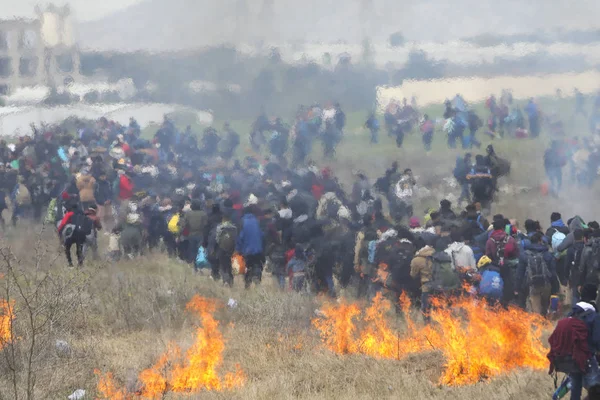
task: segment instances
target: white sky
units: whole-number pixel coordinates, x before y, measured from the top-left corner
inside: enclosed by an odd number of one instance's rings
[[[73,0],[67,1],[61,0],[57,0],[52,2],[59,7],[69,2],[72,11],[77,20],[82,21],[93,20],[101,17],[114,11],[124,8],[141,1],[142,0]],[[50,1],[43,0],[0,0],[0,18],[4,19],[16,17],[22,17],[33,18],[35,15],[34,10],[35,4],[40,4],[42,7]]]

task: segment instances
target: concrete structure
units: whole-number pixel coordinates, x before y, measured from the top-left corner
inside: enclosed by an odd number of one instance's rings
[[[80,66],[79,55],[74,38],[69,7],[60,8],[50,5],[45,10],[35,9],[39,19],[33,20],[16,19],[12,20],[0,20],[0,91],[5,93],[13,91],[18,87],[41,85],[52,86],[61,85],[69,81],[75,81],[79,79],[79,70]]]

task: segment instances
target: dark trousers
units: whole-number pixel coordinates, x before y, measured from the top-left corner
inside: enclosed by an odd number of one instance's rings
[[[260,283],[262,279],[263,261],[263,254],[254,254],[252,255],[245,255],[244,258],[246,266],[245,283],[245,287],[248,289],[253,281],[256,285]]]
[[[199,248],[202,242],[202,236],[189,236],[187,239],[188,245],[187,245],[185,261],[192,264],[195,263]]]
[[[168,231],[163,234],[163,241],[166,247],[169,256],[174,258],[177,254],[177,245],[175,236],[170,232]]]
[[[378,143],[378,130],[376,129],[370,129],[371,136],[370,139],[370,143],[374,144]]]
[[[76,238],[70,238],[65,240],[65,250],[66,256],[69,266],[73,266],[71,252],[71,247],[76,244],[76,251],[78,263],[79,266],[82,266],[84,260],[83,249],[84,244],[84,240],[79,240]]]
[[[224,283],[230,286],[234,285],[233,284],[233,278],[234,280],[232,269],[232,253],[219,249],[218,252],[218,259],[219,271]],[[215,277],[213,273],[213,278]]]
[[[430,151],[433,137],[433,131],[429,132],[427,132],[423,133],[422,138],[423,143],[426,151]]]
[[[430,315],[431,309],[430,294],[427,292],[423,292],[421,295],[421,310],[423,317],[424,323],[428,323],[432,320]]]
[[[562,168],[558,167],[547,168],[546,173],[549,180],[551,194],[558,195],[562,187]]]

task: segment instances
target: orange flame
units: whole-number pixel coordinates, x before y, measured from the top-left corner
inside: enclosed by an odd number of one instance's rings
[[[222,354],[225,348],[225,342],[219,327],[219,323],[213,315],[217,308],[216,301],[195,295],[186,306],[187,310],[197,315],[203,324],[196,329],[196,339],[194,343],[185,353],[185,357],[182,357],[182,351],[177,345],[171,344],[166,351],[153,366],[141,372],[138,377],[142,388],[138,394],[130,394],[116,385],[110,372],[103,377],[99,371],[94,371],[100,377],[97,389],[102,398],[122,400],[131,399],[137,396],[146,399],[159,399],[164,397],[167,392],[180,393],[195,393],[202,390],[215,391],[230,390],[244,385],[246,377],[240,366],[236,364],[236,371],[225,374],[222,379],[218,374],[222,361]]]
[[[13,309],[14,311],[14,302],[10,303],[3,299],[0,299],[0,350],[13,340],[12,329],[12,325],[14,318]]]
[[[349,354],[356,353],[358,348],[357,343],[354,336],[356,329],[353,319],[360,315],[360,310],[358,306],[353,304],[347,304],[343,302],[337,305],[326,304],[321,310],[322,318],[313,319],[312,323],[321,333],[327,347],[334,352],[342,354]]]
[[[514,308],[505,309],[489,307],[486,303],[467,298],[455,298],[445,301],[437,298],[437,308],[431,312],[432,324],[424,326],[416,323],[410,316],[411,303],[404,293],[400,298],[400,306],[406,322],[406,327],[402,332],[391,329],[386,316],[392,305],[379,293],[362,316],[357,305],[342,304],[325,306],[322,318],[312,320],[327,348],[339,354],[359,353],[379,358],[403,358],[410,354],[429,352],[433,350],[440,351],[446,359],[443,372],[438,383],[446,385],[467,385],[501,375],[518,368],[547,369],[546,350],[541,341],[542,331],[550,326],[542,317]],[[356,325],[358,321],[364,322],[364,328],[359,330]]]

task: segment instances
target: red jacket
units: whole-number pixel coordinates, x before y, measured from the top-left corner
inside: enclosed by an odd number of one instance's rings
[[[496,261],[497,247],[497,243],[500,243],[504,241],[507,235],[504,230],[498,230],[493,232],[488,240],[487,239],[485,250],[485,254],[493,260]],[[517,244],[514,238],[509,237],[507,242],[504,248],[504,259],[513,259],[518,258],[519,254]]]
[[[70,211],[69,210],[63,217],[58,227],[58,231],[59,235],[63,232],[62,231],[66,225],[70,222],[70,220],[74,214],[74,212]]]
[[[119,199],[122,200],[129,200],[132,196],[133,198],[133,187],[134,189],[133,183],[129,177],[124,174],[120,176],[119,187]]]
[[[554,360],[558,357],[570,355],[582,371],[587,370],[587,361],[592,357],[592,353],[589,348],[587,339],[588,335],[588,329],[584,321],[573,317],[569,317],[558,321],[557,325],[554,331],[548,339],[551,349],[547,356],[550,361],[550,368],[549,373],[554,372]]]

